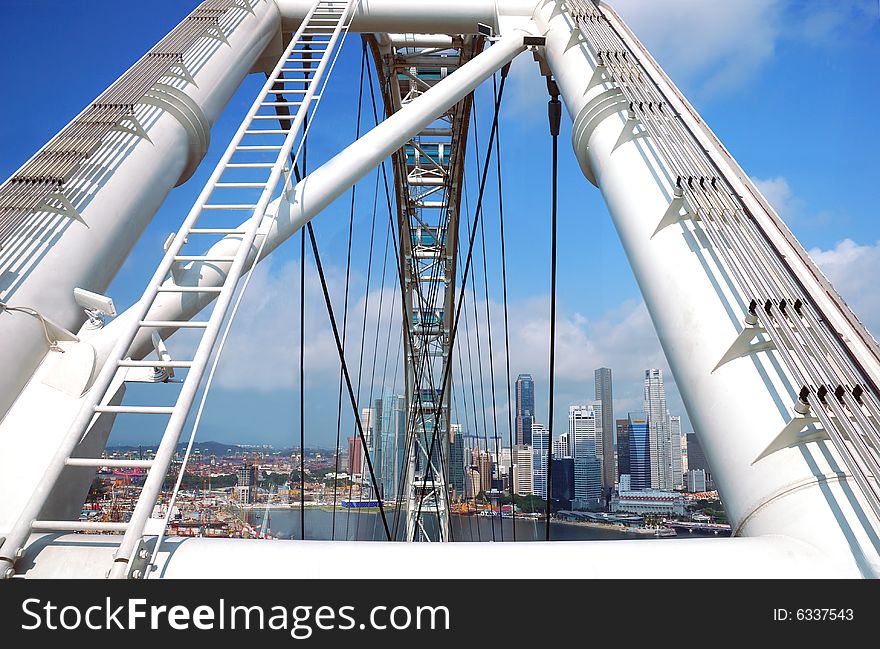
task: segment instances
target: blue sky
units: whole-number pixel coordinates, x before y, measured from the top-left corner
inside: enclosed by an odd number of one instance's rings
[[[614,4],[775,207],[871,330],[880,332],[880,300],[873,286],[880,267],[880,225],[877,218],[880,135],[872,120],[879,99],[880,32],[877,1],[824,3],[753,0],[726,3],[620,0]],[[6,31],[0,46],[0,87],[5,88],[0,110],[0,176],[6,177],[186,15],[195,3],[163,0],[141,3],[0,0]],[[615,372],[615,416],[640,408],[642,371],[649,366],[668,369],[618,239],[596,189],[582,178],[569,145],[570,125],[566,117],[560,142],[559,343],[556,433],[566,428],[567,405],[593,397],[593,369],[606,364]],[[256,273],[224,355],[199,438],[290,445],[298,438],[298,311],[299,239],[284,244]],[[535,375],[538,418],[546,419],[549,270],[549,141],[543,84],[528,54],[514,64],[501,121],[509,286],[512,321],[511,372]],[[372,174],[358,186],[352,268],[352,326],[348,339],[348,362],[354,373],[359,365],[360,326],[366,309],[368,325],[361,406],[380,392],[384,366],[386,389],[393,389],[399,336],[392,264],[387,267],[375,378],[370,381],[386,219],[380,200],[369,308],[365,307],[365,282],[375,181]],[[214,128],[210,151],[198,173],[170,196],[108,291],[119,307],[129,306],[138,296],[161,255],[161,244],[185,215],[262,82],[254,76],[246,81]],[[338,365],[319,288],[309,260],[306,325],[306,445],[333,446],[336,430]],[[353,37],[345,48],[315,122],[308,164],[313,168],[354,140],[360,41]],[[492,179],[484,202],[490,302],[493,317],[499,434],[507,439],[507,417],[502,354],[497,199]],[[333,291],[335,308],[341,318],[349,199],[346,194],[314,222]],[[491,408],[488,359],[484,359],[484,403],[477,385],[477,426],[469,388],[455,391],[460,419],[467,430],[482,435],[482,410]],[[491,84],[477,91],[479,146],[482,154],[490,122]],[[114,441],[149,441],[155,434],[122,425]],[[468,165],[471,211],[476,197],[476,157],[470,149]],[[477,304],[484,309],[482,255],[476,255]],[[686,414],[669,375],[669,406],[673,414]],[[350,412],[343,407],[343,439],[353,431]],[[385,339],[390,321],[392,346],[386,361]]]

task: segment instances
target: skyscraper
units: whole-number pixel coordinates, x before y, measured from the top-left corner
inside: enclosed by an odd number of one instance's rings
[[[369,486],[363,488],[362,493],[365,497],[371,498],[375,497],[372,480],[369,474],[369,465],[367,459],[373,464],[375,470],[377,459],[376,441],[373,432],[373,426],[375,419],[375,413],[373,408],[363,408],[361,411],[361,427],[363,431],[366,442],[366,447],[362,447],[361,480],[362,484]]]
[[[554,458],[552,460],[552,474],[551,481],[552,487],[551,492],[553,501],[552,506],[554,511],[563,510],[567,510],[572,508],[572,502],[575,498],[574,487],[574,461],[571,457],[563,458]]]
[[[571,437],[568,432],[560,434],[559,438],[553,441],[553,456],[558,458],[572,457],[571,446]]]
[[[677,489],[684,486],[684,475],[682,461],[681,422],[681,417],[669,415],[669,424],[670,448],[672,470],[672,487]]]
[[[708,480],[711,476],[711,468],[709,467],[707,459],[702,449],[699,438],[696,433],[687,433],[688,465],[688,470],[695,470],[704,469]]]
[[[350,476],[362,476],[364,460],[363,453],[363,447],[361,439],[359,435],[354,435],[348,439],[348,472]]]
[[[618,477],[625,474],[630,474],[630,449],[628,428],[629,424],[629,419],[615,419],[617,446]]]
[[[532,445],[532,427],[534,420],[535,407],[534,396],[534,383],[531,374],[521,374],[517,377],[515,386],[516,390],[516,441],[517,445]]]
[[[549,433],[545,427],[541,424],[536,422],[532,422],[531,431],[533,462],[532,460],[533,478],[533,493],[541,498],[546,498],[549,439]]]
[[[603,367],[595,370],[594,374],[595,384],[595,399],[601,402],[602,416],[602,432],[601,443],[597,445],[597,456],[601,462],[602,470],[602,481],[603,493],[609,492],[614,486],[616,475],[614,452],[614,428],[612,382],[612,369]]]
[[[492,489],[493,465],[491,455],[485,450],[475,447],[472,451],[472,468],[476,469],[480,475],[480,491],[488,491]]]
[[[681,451],[682,459],[682,471],[685,476],[687,475],[689,469],[688,460],[688,437],[685,433],[681,437],[681,443],[682,447]]]
[[[661,369],[649,369],[645,371],[644,392],[644,409],[648,427],[648,434],[650,450],[650,466],[651,488],[663,490],[669,490],[673,489],[670,440],[669,435],[668,414],[662,373]]]
[[[397,498],[402,475],[405,451],[406,418],[405,407],[405,396],[386,394],[383,398],[375,400],[373,412],[374,416],[373,427],[374,447],[377,451],[374,460],[374,469],[377,473],[377,479],[381,486],[382,498],[389,500]]]
[[[235,488],[236,496],[239,502],[249,504],[254,502],[257,488],[257,469],[253,463],[246,462],[237,468],[237,484]]]
[[[597,449],[601,444],[602,436],[601,432],[602,406],[600,401],[593,401],[583,405],[574,405],[569,407],[569,440],[572,446],[572,455],[574,459],[574,482],[576,507],[593,508],[598,503],[602,493],[601,463],[597,457]]]
[[[647,422],[643,414],[630,413],[628,419],[629,461],[630,486],[632,490],[644,490],[652,488],[652,481],[650,449],[650,436]]]
[[[460,424],[450,424],[450,431],[449,476],[450,486],[458,497],[465,497],[465,468],[464,443]]]
[[[533,460],[532,447],[525,445],[516,445],[513,450],[513,467],[512,471],[513,479],[513,487],[515,495],[531,495],[533,492]]]

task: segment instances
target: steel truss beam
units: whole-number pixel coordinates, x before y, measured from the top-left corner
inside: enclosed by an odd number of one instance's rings
[[[449,541],[448,458],[450,428],[448,387],[437,404],[446,363],[451,362],[450,348],[462,182],[472,95],[467,95],[393,155],[403,304],[404,345],[406,368],[407,447],[405,457],[405,481],[398,497],[406,500],[406,541]],[[445,78],[483,49],[483,36],[445,37],[443,41],[422,35],[383,36],[369,38],[380,79],[386,115],[392,115]],[[431,518],[437,525],[425,524]]]

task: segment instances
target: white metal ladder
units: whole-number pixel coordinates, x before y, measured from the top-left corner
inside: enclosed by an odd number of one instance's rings
[[[129,575],[130,561],[141,549],[141,540],[177,447],[178,442],[239,280],[244,273],[268,205],[285,182],[292,166],[290,159],[311,105],[321,97],[317,91],[341,33],[348,29],[353,0],[320,0],[312,6],[262,89],[178,232],[167,244],[165,254],[140,300],[134,306],[135,315],[122,331],[108,359],[85,398],[84,403],[34,494],[0,549],[0,571],[5,572],[13,566],[30,534],[35,531],[82,531],[125,532],[108,576],[122,579]],[[129,522],[58,521],[37,519],[65,466],[148,469],[148,473]],[[121,460],[102,458],[71,458],[74,449],[101,413],[131,414],[168,417],[154,460]],[[128,370],[143,367],[187,370],[174,405],[110,405]],[[139,331],[183,326],[201,332],[197,348],[192,360],[172,360],[164,353],[159,360],[131,360],[127,355]],[[216,301],[206,322],[148,320],[148,314],[158,295],[169,292],[203,294],[216,292]],[[221,286],[187,286],[175,284],[175,272],[181,264],[195,262],[230,265]],[[182,254],[184,246],[201,235],[241,236],[234,256]],[[216,223],[221,214],[238,214],[245,225],[234,227]],[[273,162],[254,161],[255,156],[273,156]],[[223,198],[233,191],[235,203]],[[282,128],[265,128],[278,121]],[[291,115],[279,116],[281,106]],[[242,202],[242,195],[249,195],[247,202]]]

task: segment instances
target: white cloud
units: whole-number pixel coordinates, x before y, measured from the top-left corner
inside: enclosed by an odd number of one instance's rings
[[[789,222],[795,215],[801,206],[801,201],[794,196],[786,178],[780,176],[764,179],[752,177],[751,180],[783,220]]]
[[[701,95],[727,94],[741,87],[773,56],[782,23],[783,3],[778,0],[738,0],[734,2],[707,2],[703,0],[668,0],[664,2],[646,2],[642,0],[614,0],[612,4],[652,54],[676,82],[691,86]]]
[[[268,260],[257,266],[225,346],[216,377],[216,385],[221,388],[265,391],[288,390],[298,385],[300,344],[299,331],[300,316],[299,301],[300,268],[298,260],[277,266]],[[313,267],[307,264],[306,281],[305,358],[308,382],[338,386],[339,356],[327,313],[319,278]],[[364,279],[354,272],[351,277],[346,348],[346,357],[353,384],[356,388],[361,334],[367,302],[363,293]],[[391,340],[394,345],[399,339],[399,302],[393,292],[393,282],[397,278],[388,273],[382,295],[382,320],[379,331],[379,363],[383,358],[390,317],[392,329]],[[365,342],[366,367],[368,372],[374,347],[380,299],[379,278],[374,276],[370,293]],[[344,273],[332,266],[324,266],[340,336],[343,329]]]
[[[880,241],[873,245],[860,245],[850,239],[844,239],[831,249],[812,248],[809,253],[854,312],[875,336],[880,332],[880,294],[876,287],[877,279],[880,275]]]

